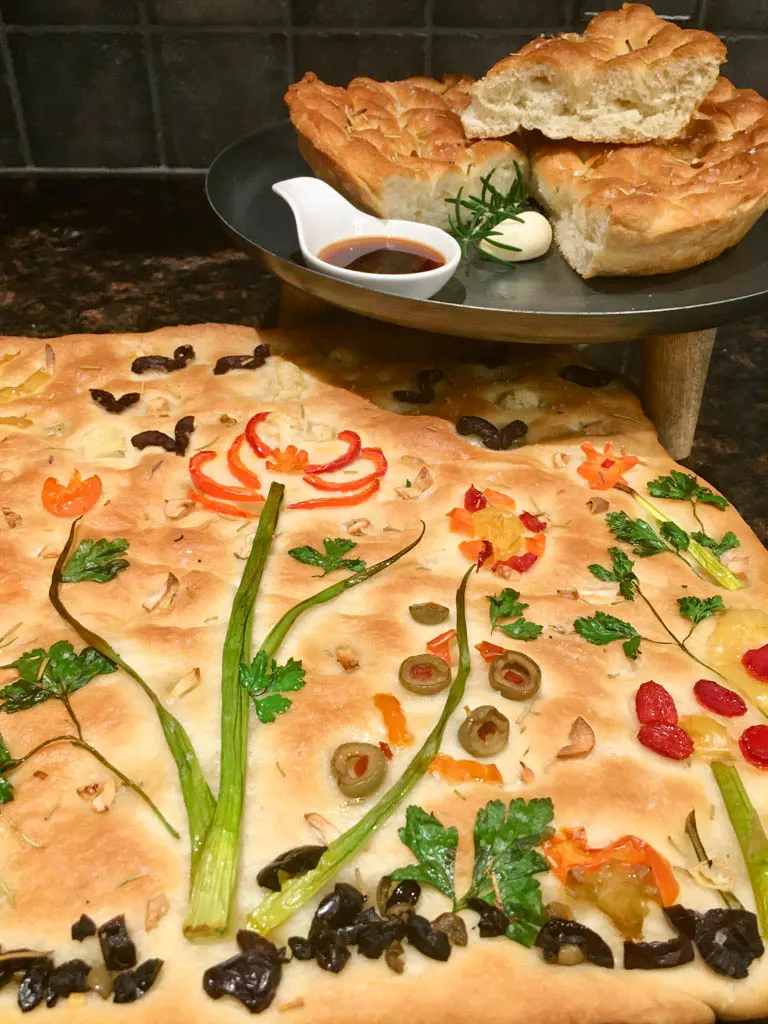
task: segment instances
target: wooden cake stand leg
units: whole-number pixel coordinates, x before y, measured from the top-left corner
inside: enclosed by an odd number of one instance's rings
[[[661,443],[674,459],[684,459],[690,455],[699,414],[708,367],[716,333],[715,328],[696,332],[656,336],[646,339],[643,344],[643,363],[641,393],[644,409],[656,427]]]

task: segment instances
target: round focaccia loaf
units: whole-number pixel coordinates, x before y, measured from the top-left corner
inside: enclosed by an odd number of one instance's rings
[[[647,5],[625,3],[619,11],[603,11],[592,20],[582,35],[568,33],[555,37],[540,37],[495,65],[471,88],[471,103],[462,114],[463,127],[470,138],[496,138],[522,128],[539,130],[549,138],[632,143],[671,138],[684,127],[715,82],[727,48],[713,33],[682,28],[658,17]]]

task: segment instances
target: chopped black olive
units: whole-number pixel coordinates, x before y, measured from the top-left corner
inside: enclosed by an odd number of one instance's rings
[[[373,908],[369,908],[360,912],[355,918],[352,924],[340,927],[336,931],[339,936],[346,945],[353,945],[357,944],[361,932],[367,927],[371,925],[381,924],[383,920]]]
[[[398,920],[389,920],[365,926],[359,935],[357,944],[358,952],[369,959],[378,959],[394,942],[398,941],[404,937],[406,929],[405,922]]]
[[[299,936],[293,936],[288,938],[288,944],[293,954],[294,958],[300,961],[307,961],[314,958],[314,953],[309,939]]]
[[[615,379],[615,375],[610,371],[578,364],[571,364],[559,370],[559,376],[565,380],[585,388],[604,388]]]
[[[273,1000],[282,975],[282,966],[280,962],[255,951],[243,952],[207,969],[203,977],[203,989],[210,997],[216,999],[229,995],[239,1000],[252,1013],[263,1012]]]
[[[171,372],[185,368],[188,362],[196,357],[193,347],[189,344],[178,346],[174,351],[173,358],[159,355],[150,355],[136,358],[133,362],[131,367],[132,373],[141,374],[150,371],[156,371]]]
[[[81,993],[89,991],[88,975],[92,967],[81,959],[73,959],[55,967],[48,975],[45,987],[45,999],[47,1008],[54,1007],[60,997],[68,998],[72,993]]]
[[[137,403],[140,399],[140,394],[136,392],[127,393],[118,398],[108,391],[100,389],[90,389],[90,393],[93,400],[108,412],[114,414],[119,414]]]
[[[141,964],[134,970],[127,971],[118,975],[114,978],[113,999],[115,1003],[131,1003],[142,997],[153,985],[159,973],[164,961],[160,959],[149,959]]]
[[[98,930],[98,935],[101,946],[104,963],[108,969],[117,971],[133,968],[137,962],[136,948],[127,931],[124,915],[119,915],[100,926]]]
[[[337,883],[333,891],[325,896],[320,902],[315,912],[313,926],[318,922],[322,922],[335,929],[347,925],[353,924],[358,914],[362,911],[365,898],[355,887],[346,883]]]
[[[701,913],[686,908],[680,905],[665,907],[665,914],[677,930],[695,943],[702,957],[711,969],[720,974],[737,979],[746,978],[752,961],[763,955],[765,949],[761,939],[755,914],[745,910],[714,908]]]
[[[446,934],[452,946],[466,946],[468,943],[468,937],[466,925],[463,919],[457,914],[449,912],[444,912],[432,921],[432,927]]]
[[[0,953],[0,971],[9,971],[13,973],[25,970],[30,967],[42,964],[52,966],[49,953],[36,951],[29,949],[12,949]]]
[[[131,438],[132,445],[139,450],[154,446],[159,447],[171,453],[181,456],[186,455],[191,435],[194,430],[194,416],[187,416],[180,419],[176,424],[173,438],[159,430],[149,430],[138,433]]]
[[[489,421],[481,417],[475,416],[460,416],[456,424],[456,430],[461,436],[474,435],[479,437],[485,447],[494,450],[506,450],[528,433],[528,426],[523,420],[512,420],[500,430]]]
[[[86,938],[96,935],[96,926],[94,921],[84,913],[71,927],[71,936],[73,940],[82,942]]]
[[[562,947],[577,947],[592,964],[607,968],[614,968],[614,957],[608,944],[593,930],[578,922],[564,919],[553,918],[543,925],[538,934],[534,944],[541,949],[547,962],[557,963]]]
[[[687,936],[681,935],[671,940],[655,942],[634,942],[624,941],[624,968],[628,970],[636,969],[647,970],[677,967],[691,962],[694,958],[694,946]]]
[[[413,913],[408,919],[406,925],[406,936],[410,944],[426,956],[439,961],[447,961],[451,953],[451,945],[447,935],[443,932],[434,928],[426,918]]]
[[[281,854],[260,870],[257,876],[258,885],[273,891],[281,891],[280,873],[282,872],[292,877],[315,868],[328,846],[316,845],[304,845],[289,850]]]
[[[480,917],[478,929],[480,937],[497,937],[505,934],[509,925],[509,919],[503,910],[478,898],[473,898],[467,901],[468,907],[478,913]]]
[[[263,366],[270,353],[270,348],[269,344],[264,343],[254,347],[252,355],[232,355],[220,357],[217,361],[213,371],[214,375],[222,375],[232,370],[239,369],[255,369]]]
[[[51,964],[49,962],[32,965],[26,970],[20,982],[17,997],[17,1001],[22,1012],[27,1012],[38,1006],[43,998],[47,979]]]
[[[278,948],[269,940],[255,932],[247,929],[239,929],[236,937],[238,945],[242,951],[255,951],[266,957],[270,957],[280,962],[285,962],[285,947]]]
[[[339,973],[346,965],[351,955],[349,950],[337,932],[331,928],[323,928],[321,932],[312,937],[313,948],[318,966],[322,969],[334,973]]]
[[[434,401],[435,397],[434,385],[444,378],[444,371],[436,368],[419,371],[416,376],[416,390],[402,389],[393,391],[393,397],[399,401],[416,404],[426,404]]]
[[[405,915],[413,911],[413,908],[417,905],[421,895],[421,887],[418,881],[407,879],[394,883],[384,903],[384,917],[397,917]]]

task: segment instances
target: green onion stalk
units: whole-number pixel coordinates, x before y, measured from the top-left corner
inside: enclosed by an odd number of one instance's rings
[[[55,564],[49,589],[49,599],[57,613],[84,641],[116,665],[139,685],[153,704],[162,728],[167,745],[176,765],[188,820],[193,873],[215,807],[215,801],[187,732],[179,721],[164,705],[155,692],[137,671],[120,657],[116,650],[102,637],[81,623],[64,605],[60,591],[63,573],[74,544],[79,518],[73,521],[67,541]]]
[[[247,927],[265,936],[287,920],[337,874],[339,870],[388,820],[427,771],[432,761],[439,751],[448,721],[462,700],[470,668],[470,661],[465,608],[465,593],[468,580],[475,567],[473,565],[464,576],[456,594],[456,623],[459,652],[459,663],[456,676],[450,688],[440,717],[422,746],[412,759],[398,780],[357,823],[331,843],[314,869],[285,883],[281,891],[268,896],[248,917]]]
[[[724,565],[720,561],[713,552],[690,537],[688,547],[682,551],[670,546],[670,550],[681,558],[690,568],[694,568],[694,562],[707,574],[714,583],[725,589],[733,591],[743,589],[744,583],[740,580]],[[629,494],[657,523],[674,522],[671,518],[662,513],[659,509],[629,485],[617,484],[616,488]]]
[[[270,549],[284,493],[283,485],[272,482],[260,517],[258,528],[235,595],[222,655],[221,704],[221,758],[219,796],[193,876],[184,932],[188,938],[202,938],[224,934],[227,928],[237,882],[242,814],[246,786],[249,696],[239,681],[239,665],[250,660],[254,604]]]
[[[184,926],[185,935],[191,939],[206,938],[224,934],[227,928],[234,896],[247,757],[247,728],[248,693],[239,684],[237,677],[238,662],[232,669],[238,690],[238,706],[244,704],[244,717],[236,722],[236,732],[232,732],[233,722],[226,726],[222,716],[222,762],[220,798],[198,871],[194,878],[188,913]],[[274,657],[290,629],[303,612],[327,602],[378,574],[399,560],[416,546],[424,536],[425,528],[423,522],[421,533],[414,541],[393,555],[327,587],[294,606],[283,615],[267,636],[260,648],[270,659]],[[249,652],[243,649],[239,660],[247,661]],[[266,504],[258,528],[267,516]],[[253,545],[258,541],[258,532]],[[248,570],[247,563],[243,580]]]
[[[732,826],[742,852],[756,903],[756,910],[760,932],[768,939],[768,838],[755,808],[752,804],[736,768],[723,762],[713,761],[711,768],[723,799]]]
[[[686,816],[685,827],[685,832],[693,848],[699,864],[707,863],[711,865],[711,861],[707,854],[699,833],[694,809]],[[743,905],[731,890],[716,889],[728,909],[743,910]]]

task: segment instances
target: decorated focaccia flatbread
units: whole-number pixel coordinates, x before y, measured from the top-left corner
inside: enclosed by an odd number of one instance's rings
[[[420,1022],[690,1024],[768,1014],[768,847],[759,818],[767,813],[768,561],[758,540],[726,500],[669,460],[631,393],[608,373],[574,363],[573,354],[447,357],[436,342],[393,332],[386,362],[355,339],[209,325],[148,334],[0,340],[0,734],[0,1021],[36,1008],[68,1020],[191,1024],[245,1020],[248,1011],[301,1024]]]

